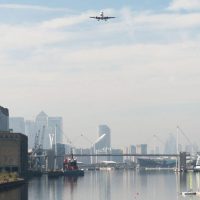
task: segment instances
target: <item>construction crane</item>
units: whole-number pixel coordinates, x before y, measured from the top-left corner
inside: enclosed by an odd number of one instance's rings
[[[39,148],[42,149],[43,149],[44,141],[45,130],[45,126],[43,124],[41,138]]]
[[[179,132],[183,135],[186,140],[192,147],[192,149],[194,149],[197,153],[198,149],[195,147],[194,146],[191,141],[187,136],[183,130],[178,126],[177,125],[177,130],[179,130]]]
[[[35,141],[33,150],[31,156],[31,168],[32,168],[36,170],[41,169],[42,165],[42,156],[44,156],[43,145],[44,138],[45,132],[45,126],[42,127],[42,133],[40,129],[38,131],[35,136]]]

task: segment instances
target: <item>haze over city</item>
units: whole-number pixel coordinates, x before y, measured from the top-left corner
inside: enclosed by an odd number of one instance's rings
[[[83,1],[79,0],[72,2],[67,0],[53,1],[40,0],[28,1],[18,0],[14,1],[0,1],[0,90],[1,94],[0,101],[1,105],[9,108],[10,116],[21,116],[27,119],[33,119],[43,109],[49,116],[63,116],[64,134],[71,139],[83,133],[93,140],[97,139],[97,125],[106,123],[112,130],[112,146],[123,146],[135,143],[146,143],[148,138],[155,134],[164,140],[170,133],[176,133],[176,126],[179,125],[190,138],[192,142],[199,140],[200,96],[199,90],[200,80],[199,56],[200,52],[200,36],[199,32],[200,22],[200,2],[196,0],[172,0],[132,1],[99,1],[94,3],[90,0]],[[108,22],[98,22],[88,18],[91,16],[97,16],[102,9],[106,14],[116,16],[116,18]]]

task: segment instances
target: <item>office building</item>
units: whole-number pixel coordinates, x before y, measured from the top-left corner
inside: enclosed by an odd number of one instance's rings
[[[177,153],[177,149],[176,140],[175,136],[172,134],[170,134],[166,141],[165,146],[165,148],[164,153],[169,154],[173,154]]]
[[[112,154],[116,154],[120,156],[112,156],[112,161],[116,162],[117,163],[122,163],[123,161],[123,150],[119,149],[113,149],[111,150]]]
[[[136,153],[139,154],[147,154],[147,144],[138,144],[140,145],[136,145]]]
[[[39,136],[39,143],[42,147],[44,149],[49,149],[51,148],[49,135],[50,133],[50,132],[48,128],[48,118],[47,114],[42,111],[36,116],[35,124],[36,128],[36,134],[40,135]]]
[[[6,108],[0,106],[0,131],[9,131],[9,110]]]
[[[110,128],[106,125],[99,125],[98,131],[99,135],[99,137],[97,141],[95,143],[95,150],[110,149],[111,147],[111,133]]]
[[[29,136],[28,137],[28,148],[30,149],[34,148],[35,144],[36,131],[36,127],[35,122],[30,120],[26,120],[25,123],[25,135]]]
[[[48,127],[51,133],[56,133],[56,143],[62,143],[63,141],[63,122],[62,117],[48,117]]]

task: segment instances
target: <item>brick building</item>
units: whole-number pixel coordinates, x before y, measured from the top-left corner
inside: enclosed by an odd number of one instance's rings
[[[21,176],[25,176],[27,172],[28,168],[28,137],[20,133],[16,133],[4,132],[0,131],[0,172],[6,171],[9,172],[16,172]]]

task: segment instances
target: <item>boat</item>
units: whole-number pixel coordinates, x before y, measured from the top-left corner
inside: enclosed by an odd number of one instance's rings
[[[84,176],[84,171],[83,169],[79,169],[77,164],[77,160],[78,159],[74,158],[73,153],[71,153],[71,157],[64,159],[63,166],[63,175],[66,176]]]
[[[188,191],[186,192],[181,192],[181,195],[186,196],[190,196],[197,195],[199,193],[197,192],[192,191]]]
[[[63,175],[63,171],[59,170],[51,170],[53,171],[48,171],[48,172],[47,175],[48,173],[48,178],[57,178]]]

